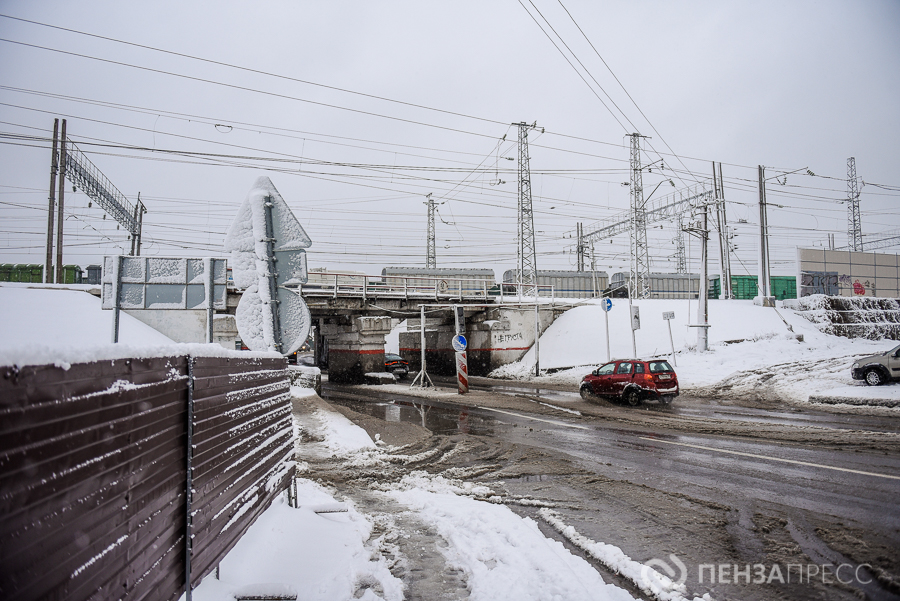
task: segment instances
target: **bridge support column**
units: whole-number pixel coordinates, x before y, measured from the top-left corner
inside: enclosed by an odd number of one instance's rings
[[[384,372],[384,351],[385,337],[391,330],[391,317],[348,317],[348,318],[321,319],[319,333],[327,341],[328,355],[327,359],[329,381],[347,384],[359,384],[365,382],[365,374],[371,372]]]

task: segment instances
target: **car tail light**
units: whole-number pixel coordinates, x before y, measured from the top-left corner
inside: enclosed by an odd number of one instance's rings
[[[645,380],[650,381],[652,382],[654,379],[653,375],[648,373],[649,374],[645,374]]]

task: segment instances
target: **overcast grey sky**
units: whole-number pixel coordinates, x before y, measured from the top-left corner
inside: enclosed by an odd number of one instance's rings
[[[818,176],[788,175],[784,186],[771,179],[768,190],[774,272],[794,274],[795,247],[822,245],[833,232],[838,246],[847,244],[846,163],[854,155],[862,180],[862,229],[867,241],[900,227],[900,115],[900,3],[893,1],[842,2],[597,2],[548,0],[483,2],[191,2],[124,3],[89,0],[78,2],[0,1],[0,13],[41,24],[0,17],[0,132],[50,137],[54,115],[68,120],[69,135],[126,196],[146,203],[144,255],[220,255],[224,233],[256,176],[268,173],[312,238],[309,266],[377,273],[387,265],[425,266],[425,193],[439,198],[438,267],[489,267],[499,275],[515,265],[516,207],[515,121],[538,122],[529,136],[539,269],[573,269],[575,223],[593,224],[628,208],[628,132],[650,135],[643,161],[664,160],[666,170],[644,174],[645,194],[669,178],[679,187],[709,180],[712,160],[723,162],[729,222],[737,229],[735,273],[756,273],[757,165],[767,166],[767,177],[807,167]],[[0,141],[0,262],[43,263],[50,154],[48,141]],[[131,245],[113,221],[68,185],[65,262],[85,266]],[[650,232],[652,271],[674,271],[674,223],[663,223]],[[627,265],[627,235],[596,244],[598,267],[615,273]],[[554,38],[573,64],[583,63],[580,77],[543,31]],[[699,245],[692,241],[689,251],[695,267]],[[674,189],[666,182],[653,198]]]

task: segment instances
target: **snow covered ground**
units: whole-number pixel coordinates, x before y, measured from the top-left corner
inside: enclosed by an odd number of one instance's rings
[[[863,397],[900,398],[900,385],[869,388],[851,380],[848,371],[854,357],[893,348],[894,341],[850,340],[826,335],[791,310],[756,307],[745,301],[710,302],[710,351],[700,354],[693,349],[696,302],[652,300],[640,302],[642,327],[637,333],[637,353],[642,356],[664,356],[669,350],[668,324],[662,319],[662,311],[675,311],[672,327],[679,378],[685,390],[714,391],[725,387],[736,394],[774,392],[789,400],[804,402],[814,393]],[[303,599],[404,599],[404,584],[390,569],[398,563],[396,540],[404,531],[311,480],[315,475],[307,472],[310,479],[298,479],[299,508],[290,508],[285,499],[279,498],[221,563],[220,580],[210,574],[193,593],[197,600],[230,599],[236,594],[299,593]],[[515,515],[488,487],[415,470],[396,483],[372,490],[400,514],[409,514],[436,533],[445,562],[460,572],[471,599],[631,599],[629,592],[605,582],[592,565],[540,531],[535,521]],[[123,313],[120,345],[110,345],[111,312],[100,310],[100,300],[77,287],[47,289],[19,284],[1,284],[0,310],[4,316],[0,330],[0,364],[61,363],[90,359],[150,355],[186,347],[215,347],[217,353],[233,353],[215,345],[179,345]],[[562,315],[541,337],[541,367],[562,370],[537,379],[576,385],[584,373],[607,360],[604,313],[597,304],[586,303]],[[398,450],[371,440],[366,432],[323,404],[297,427],[298,449],[330,457],[347,465],[377,467],[397,460]],[[691,597],[684,587],[630,559],[618,547],[585,538],[561,521],[549,507],[539,517],[578,547],[631,582],[649,598],[678,600]],[[616,300],[609,318],[612,357],[632,356],[626,300]],[[508,377],[529,379],[534,360],[531,350],[521,361],[499,370]],[[295,396],[314,395],[312,390],[293,388]],[[793,327],[790,333],[779,314]]]
[[[237,593],[292,592],[311,600],[360,599],[404,600],[404,583],[392,574],[389,567],[405,561],[391,541],[406,534],[382,517],[367,515],[365,510],[311,480],[300,478],[298,482],[299,509],[290,508],[284,498],[278,499],[220,564],[220,576],[209,575],[192,594],[199,601],[227,600]],[[543,535],[534,521],[514,514],[488,487],[414,470],[397,483],[371,487],[387,501],[395,504],[397,513],[409,513],[435,530],[446,563],[462,573],[470,600],[633,600],[628,591],[605,582],[590,563],[568,551],[561,543]],[[298,423],[300,471],[304,471],[303,453],[328,456],[350,466],[373,466],[397,460],[396,449],[372,441],[363,430],[319,401],[318,409]],[[544,518],[577,545],[584,547],[595,558],[632,581],[651,598],[676,601],[689,598],[683,586],[627,557],[619,548],[583,538],[549,510]],[[315,395],[309,389],[292,388],[296,397]],[[343,509],[345,511],[316,513],[323,510]]]
[[[0,288],[0,365],[27,365],[54,364],[67,369],[69,364],[90,361],[192,354],[196,356],[235,356],[239,352],[226,349],[217,344],[178,344],[156,330],[124,312],[120,313],[119,344],[111,344],[113,310],[101,310],[101,299],[87,291],[97,286],[81,285],[50,285],[2,282]],[[279,356],[269,353],[253,353],[253,356]]]
[[[898,341],[850,339],[824,334],[798,313],[790,309],[755,306],[751,301],[710,301],[709,306],[709,351],[701,353],[696,351],[696,329],[688,326],[696,323],[697,301],[653,299],[634,301],[640,308],[641,328],[636,331],[636,349],[639,357],[668,356],[674,342],[676,370],[683,391],[708,394],[727,389],[730,395],[755,395],[775,400],[808,402],[810,395],[900,400],[900,383],[872,387],[851,379],[850,368],[855,358],[886,351],[896,346]],[[534,377],[534,349],[528,351],[520,361],[495,370],[493,376],[524,380],[566,383],[576,387],[584,375],[607,360],[605,315],[598,302],[591,301],[571,309],[558,318],[540,337],[540,366],[542,370],[561,370],[539,378]],[[627,299],[615,299],[608,316],[611,358],[633,357]],[[667,324],[661,315],[668,310],[675,313],[671,321],[672,343]]]

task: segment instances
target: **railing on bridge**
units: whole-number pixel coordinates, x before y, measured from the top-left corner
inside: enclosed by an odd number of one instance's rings
[[[309,282],[301,287],[299,291],[304,297],[359,298],[365,300],[369,298],[390,298],[452,300],[483,300],[496,299],[500,302],[519,298],[515,284],[506,283],[500,286],[492,280],[468,277],[456,278],[451,277],[437,278],[424,277],[419,275],[405,276],[396,275],[382,276],[369,276],[361,274],[347,273],[316,272],[310,274]],[[555,293],[553,286],[538,286],[539,296],[554,299]]]

